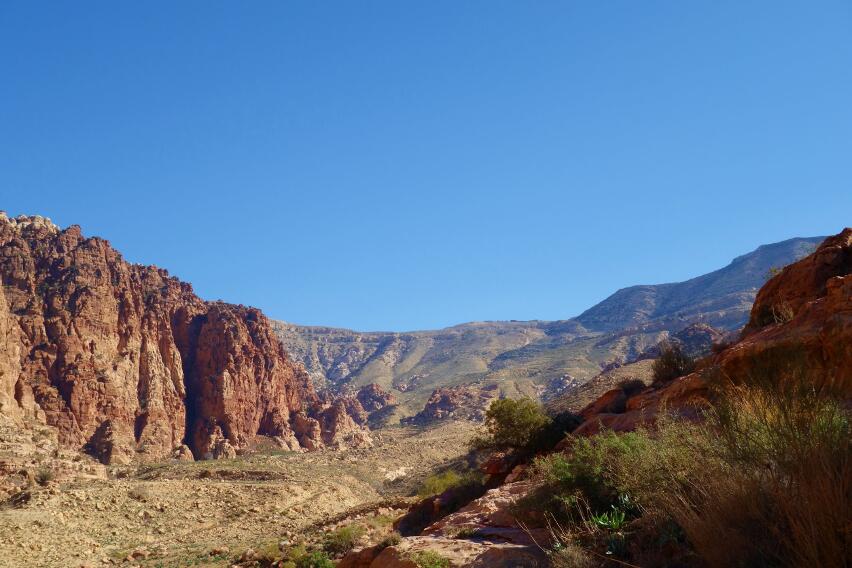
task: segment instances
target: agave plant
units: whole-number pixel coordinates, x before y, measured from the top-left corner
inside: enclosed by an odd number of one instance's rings
[[[592,515],[592,521],[599,527],[614,531],[618,531],[624,526],[625,522],[626,516],[624,511],[613,507],[613,510],[598,514]]]

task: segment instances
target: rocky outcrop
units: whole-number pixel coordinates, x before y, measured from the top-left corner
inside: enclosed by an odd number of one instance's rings
[[[294,416],[311,410],[317,399],[306,373],[288,358],[265,316],[257,309],[218,302],[204,302],[193,293],[192,287],[158,268],[127,263],[104,239],[84,237],[78,225],[62,230],[40,216],[10,219],[2,213],[0,223],[0,410],[7,417],[34,416],[57,428],[60,442],[67,447],[85,448],[105,462],[167,458],[175,448],[188,444],[196,458],[231,455],[259,434],[272,437],[288,448],[301,445],[294,430]]]
[[[449,497],[438,496],[424,500],[399,521],[410,521],[413,512],[422,516],[416,530],[398,523],[394,526],[405,536],[399,544],[383,548],[374,547],[352,553],[341,561],[340,566],[379,568],[394,566],[416,568],[418,555],[427,552],[446,559],[450,566],[467,567],[498,568],[547,566],[547,560],[540,546],[548,546],[550,538],[548,529],[524,527],[516,520],[512,512],[517,501],[531,490],[529,482],[506,483],[483,494],[467,496],[468,503],[453,512],[445,512],[435,519],[436,508],[440,508]],[[428,523],[428,528],[422,530],[423,523]]]
[[[688,356],[696,359],[708,355],[714,346],[723,343],[727,334],[704,323],[694,323],[676,332],[670,334],[666,340],[647,349],[633,360],[631,362],[647,359],[655,359],[659,357],[664,344],[677,345]]]
[[[847,228],[839,234],[829,238],[810,256],[785,268],[768,282],[758,295],[741,340],[720,354],[718,364],[726,375],[734,379],[781,371],[777,366],[791,363],[790,359],[808,374],[808,379],[815,384],[832,388],[848,395],[852,394],[852,228]]]
[[[796,379],[808,381],[818,388],[829,388],[845,397],[852,397],[852,229],[847,228],[838,235],[828,238],[810,255],[780,271],[760,290],[740,340],[716,353],[703,370],[679,378],[670,383],[647,389],[625,400],[617,391],[609,391],[580,412],[586,421],[573,433],[589,435],[604,429],[628,431],[643,423],[653,421],[663,409],[686,417],[695,416],[710,399],[710,381],[720,373],[727,379],[736,382],[779,380],[793,372],[806,374]]]
[[[386,391],[376,384],[369,384],[358,390],[355,397],[365,411],[369,413],[379,411],[389,406],[397,404],[396,398],[390,393]]]
[[[423,425],[450,418],[480,421],[484,419],[485,411],[493,400],[499,396],[499,385],[495,384],[483,385],[475,383],[448,387],[442,387],[435,389],[422,410],[404,422]]]

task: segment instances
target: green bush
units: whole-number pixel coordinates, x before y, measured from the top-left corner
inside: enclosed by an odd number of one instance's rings
[[[454,470],[448,470],[443,472],[431,475],[424,480],[417,493],[421,497],[428,497],[440,494],[452,488],[457,488],[469,485],[480,484],[482,480],[479,472],[472,471],[466,472],[458,472]]]
[[[635,433],[623,434],[604,433],[592,438],[577,438],[572,440],[570,454],[557,453],[537,458],[533,461],[532,476],[541,482],[541,488],[531,501],[520,501],[521,507],[540,511],[562,522],[575,523],[580,521],[579,516],[586,512],[578,510],[581,505],[592,515],[610,514],[614,511],[632,512],[633,506],[613,477],[611,464],[619,461],[623,455],[634,450],[642,441],[640,435]]]
[[[433,551],[418,551],[410,554],[409,559],[413,561],[419,568],[450,568],[450,563],[448,559]]]
[[[753,314],[748,327],[753,328],[760,329],[772,324],[782,324],[790,321],[794,318],[795,313],[791,305],[785,301],[783,301],[770,305],[764,304],[757,308]]]
[[[540,404],[528,398],[521,399],[503,399],[493,402],[486,412],[485,425],[486,437],[475,439],[472,445],[474,449],[487,449],[510,450],[524,455],[550,449],[581,423],[580,418],[569,412],[563,412],[551,418]]]
[[[787,350],[765,353],[753,359],[750,374],[735,383],[717,376],[712,405],[704,410],[701,421],[687,421],[659,414],[653,428],[622,434],[608,432],[571,441],[569,453],[536,458],[530,471],[543,488],[518,502],[522,512],[537,513],[555,521],[554,541],[565,550],[566,559],[559,559],[560,549],[554,552],[554,565],[569,565],[575,555],[582,562],[581,545],[645,566],[647,559],[627,558],[631,554],[662,554],[663,547],[678,547],[683,558],[689,556],[688,545],[708,568],[735,566],[804,567],[817,566],[833,568],[848,567],[848,551],[852,549],[852,488],[852,425],[846,384],[817,374],[804,356]],[[636,526],[647,532],[641,546],[634,540],[627,546],[627,537],[636,538]]]
[[[325,552],[316,551],[300,557],[295,562],[296,568],[334,568],[335,564],[334,563]]]
[[[326,535],[323,545],[324,550],[330,554],[335,556],[344,555],[354,549],[358,541],[364,534],[364,528],[359,525],[354,524],[338,528]]]
[[[665,343],[660,346],[661,352],[660,357],[654,361],[653,370],[654,384],[661,384],[666,383],[692,372],[695,368],[695,361],[683,352],[679,344],[673,343]]]
[[[747,385],[726,385],[702,425],[662,419],[654,433],[640,432],[640,442],[604,468],[613,485],[633,496],[648,514],[675,521],[706,565],[713,566],[843,567],[852,544],[852,537],[843,527],[851,526],[852,432],[849,408],[808,379],[805,368],[798,372],[773,376],[751,375]]]
[[[549,555],[550,565],[554,568],[592,568],[597,565],[592,558],[582,547],[567,539],[565,543],[558,541]]]
[[[401,535],[397,532],[392,532],[376,545],[378,550],[382,550],[386,548],[400,544],[402,539]]]
[[[540,405],[530,398],[510,399],[495,400],[486,411],[485,427],[494,446],[499,449],[520,449],[529,447],[541,434],[551,421]]]

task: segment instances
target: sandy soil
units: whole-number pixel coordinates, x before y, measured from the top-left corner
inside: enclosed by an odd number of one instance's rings
[[[12,444],[0,436],[0,463],[11,476],[16,468],[20,479],[13,491],[7,483],[6,501],[0,508],[0,566],[18,567],[35,566],[229,566],[233,558],[248,548],[276,547],[281,540],[292,542],[335,523],[351,509],[392,511],[429,471],[462,455],[475,427],[470,422],[448,422],[432,429],[392,428],[374,433],[375,445],[371,449],[298,453],[264,450],[232,460],[177,462],[106,468],[57,449],[43,438],[37,452]],[[35,472],[50,468],[60,473],[54,481],[33,481]],[[27,464],[14,464],[15,452],[28,458]]]

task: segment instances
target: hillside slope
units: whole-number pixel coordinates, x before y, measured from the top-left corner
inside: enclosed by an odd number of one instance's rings
[[[797,238],[764,246],[733,260],[727,267],[684,282],[622,289],[573,320],[543,321],[474,322],[434,331],[396,332],[361,332],[335,328],[302,326],[276,321],[273,326],[290,354],[303,363],[317,387],[334,389],[376,383],[399,392],[403,413],[417,412],[435,388],[476,381],[497,382],[505,394],[520,393],[536,396],[562,381],[584,381],[598,374],[602,367],[613,361],[622,362],[638,355],[667,336],[698,320],[727,331],[745,325],[754,297],[772,269],[791,263],[814,249],[823,237]]]
[[[683,282],[657,285],[640,285],[621,289],[575,318],[589,329],[599,331],[612,331],[660,320],[687,321],[698,319],[722,329],[734,329],[744,325],[758,289],[763,285],[770,270],[782,267],[812,252],[825,237],[795,238],[772,244],[760,246],[754,251],[736,258],[726,267]]]

